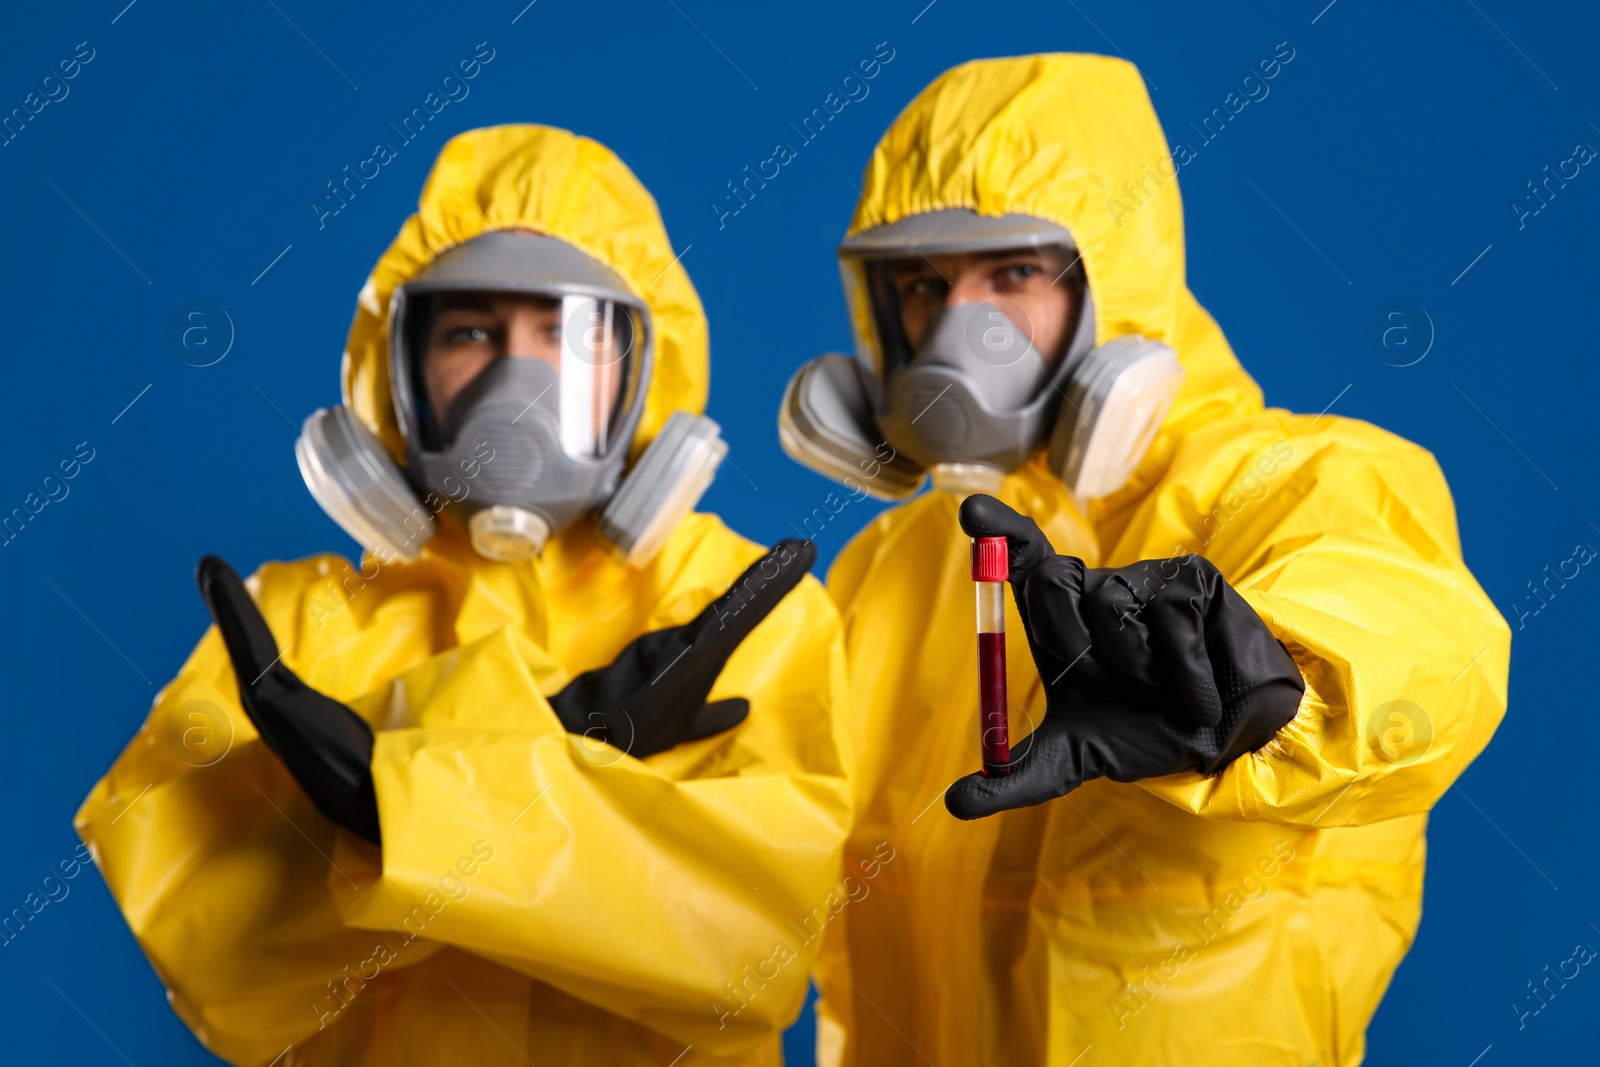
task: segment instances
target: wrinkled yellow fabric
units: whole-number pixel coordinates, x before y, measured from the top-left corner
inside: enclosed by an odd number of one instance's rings
[[[579,672],[606,665],[640,633],[688,621],[764,552],[705,514],[686,518],[649,566],[629,569],[603,552],[586,522],[567,530],[535,561],[498,565],[476,556],[449,522],[415,565],[352,565],[332,555],[262,567],[250,584],[289,664],[308,684],[352,706],[377,729],[373,765],[384,846],[380,851],[323,820],[257,736],[239,706],[235,676],[214,628],[158,698],[143,728],[81,807],[77,825],[179,1014],[211,1051],[239,1065],[585,1064],[778,1064],[781,1029],[798,1014],[819,937],[803,940],[787,925],[830,897],[849,816],[838,692],[844,668],[837,614],[820,584],[808,577],[732,656],[711,697],[747,696],[750,718],[734,731],[639,760],[567,733],[545,700]],[[651,401],[650,433],[679,402],[698,411],[706,393],[706,324],[646,192],[604,147],[561,131],[521,125],[466,133],[445,146],[420,205],[365,287],[346,358],[347,399],[375,428],[393,430],[384,377],[383,308],[393,288],[439,252],[489,227],[526,227],[557,235],[610,264],[650,302],[658,332],[656,377],[676,398]]]
[[[894,853],[866,895],[832,923],[820,965],[819,1058],[833,1065],[1354,1065],[1364,1057],[1364,1031],[1419,922],[1427,811],[1486,743],[1504,712],[1510,632],[1463,564],[1451,498],[1432,456],[1361,421],[1268,411],[1217,326],[1186,289],[1180,201],[1161,131],[1138,72],[1122,60],[1083,55],[1046,55],[970,63],[943,74],[892,125],[869,162],[852,232],[946,207],[1031,214],[1067,226],[1082,249],[1102,341],[1133,331],[1172,344],[1188,373],[1183,391],[1129,488],[1080,515],[1039,459],[1006,479],[999,497],[1038,521],[1058,550],[1103,567],[1197,551],[1212,559],[1292,653],[1308,684],[1296,718],[1265,748],[1210,778],[1188,773],[1130,785],[1097,780],[1054,802],[966,824],[946,814],[942,790],[980,765],[969,550],[952,495],[929,493],[882,515],[841,553],[828,579],[845,621],[857,767],[857,812],[846,867],[886,844]],[[1013,606],[1008,619],[1014,747],[1044,712],[1042,689]]]

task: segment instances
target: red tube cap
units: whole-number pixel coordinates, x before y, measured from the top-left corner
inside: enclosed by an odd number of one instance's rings
[[[1009,564],[1007,539],[1003,536],[974,538],[972,542],[972,580],[979,582],[997,582],[1009,580]]]

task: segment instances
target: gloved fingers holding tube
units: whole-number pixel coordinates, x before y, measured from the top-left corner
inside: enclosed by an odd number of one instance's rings
[[[980,771],[965,776],[949,786],[945,794],[946,808],[958,819],[971,820],[1008,810],[1041,804],[1065,795],[1078,787],[1089,775],[1083,774],[1081,757],[1089,753],[1074,747],[1077,738],[1062,720],[1052,722],[1048,717],[1016,748],[1020,754],[1010,763],[1005,776],[989,776]]]
[[[974,538],[1003,538],[1008,546],[1008,578],[1031,650],[1042,675],[1052,676],[1068,665],[1079,666],[1091,642],[1090,634],[1075,606],[1082,593],[1085,567],[1076,557],[1057,555],[1050,541],[1034,521],[986,493],[968,496],[960,506],[959,520],[964,531]],[[1027,593],[1031,580],[1058,588],[1062,595],[1029,599]],[[1048,624],[1035,628],[1029,616],[1038,611]],[[1046,660],[1060,660],[1052,673]]]
[[[1005,778],[969,775],[946,791],[947,808],[959,818],[973,818],[1052,799],[1097,776],[1128,782],[1191,770],[1209,774],[1264,744],[1295,715],[1305,686],[1296,665],[1266,625],[1208,561],[1194,556],[1142,561],[1124,568],[1088,568],[1072,557],[1037,558],[1038,527],[995,499],[975,495],[962,504],[962,528],[983,537],[1018,532],[1010,554],[1026,566],[1018,606],[1046,695],[1046,715]]]
[[[963,530],[972,538],[1000,537],[1005,539],[1008,548],[1007,579],[1011,584],[1020,611],[1025,583],[1035,568],[1057,557],[1054,547],[1036,523],[990,495],[979,493],[967,497],[961,504],[959,518]]]
[[[1035,522],[994,498],[980,493],[964,500],[959,516],[964,530],[974,537],[1004,536],[1010,545],[1011,579],[1024,626],[1036,615],[1041,625],[1028,628],[1036,659],[1042,651],[1090,677],[1127,676],[1154,688],[1175,690],[1200,726],[1218,724],[1216,687],[1206,649],[1205,614],[1227,585],[1210,561],[1196,555],[1144,561],[1119,569],[1089,569],[1076,557],[1057,555]]]

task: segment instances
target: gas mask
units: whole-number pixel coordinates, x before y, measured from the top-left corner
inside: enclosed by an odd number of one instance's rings
[[[1125,486],[1151,442],[1182,382],[1183,373],[1171,348],[1132,334],[1096,347],[1093,297],[1086,283],[1056,352],[1042,353],[1019,326],[1027,312],[1007,299],[944,306],[926,323],[915,347],[907,339],[894,270],[934,255],[1036,252],[1064,278],[1081,275],[1080,258],[1070,232],[1053,223],[1023,215],[980,216],[970,210],[940,210],[874,228],[844,242],[839,252],[846,296],[857,339],[857,359],[831,353],[803,365],[789,383],[779,414],[780,441],[791,457],[828,477],[857,484],[881,499],[897,499],[915,492],[931,469],[936,490],[995,491],[1004,475],[1022,466],[1041,445],[1048,445],[1049,465],[1080,505]]]
[[[613,271],[559,239],[526,233],[493,231],[448,250],[392,296],[390,324],[390,377],[394,405],[407,446],[403,471],[372,432],[344,406],[316,412],[306,420],[295,449],[306,484],[322,508],[368,551],[385,558],[414,559],[437,531],[437,516],[447,514],[467,529],[474,550],[490,560],[511,561],[539,554],[550,537],[594,510],[601,539],[627,562],[640,566],[653,557],[679,520],[697,505],[727,450],[715,421],[678,412],[625,475],[624,468],[642,413],[654,355],[649,310]],[[428,382],[430,349],[460,360],[470,375],[442,411],[434,408]],[[487,337],[497,303],[514,302],[534,328],[503,338]]]

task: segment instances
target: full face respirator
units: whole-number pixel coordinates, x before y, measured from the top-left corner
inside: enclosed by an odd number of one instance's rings
[[[1004,475],[1023,466],[1041,445],[1048,445],[1048,464],[1080,505],[1121,489],[1131,478],[1183,382],[1183,371],[1169,346],[1133,334],[1096,346],[1093,294],[1085,284],[1057,352],[1041,352],[1019,324],[1027,312],[1005,299],[943,306],[925,326],[915,346],[909,342],[893,274],[896,264],[944,255],[996,255],[1018,251],[1038,252],[1062,269],[1057,284],[1081,261],[1075,242],[1065,227],[1025,215],[983,216],[961,209],[929,212],[865,231],[842,243],[839,254],[847,302],[856,336],[857,358],[829,353],[802,366],[788,384],[779,415],[780,439],[787,453],[805,466],[885,500],[914,494],[931,470],[935,489],[958,492],[995,491]]]
[[[709,486],[727,449],[715,421],[677,412],[628,470],[624,468],[641,418],[655,353],[649,309],[612,270],[561,240],[524,231],[489,232],[444,252],[418,277],[397,289],[391,301],[389,370],[393,403],[406,444],[403,470],[369,428],[344,406],[315,411],[305,422],[295,450],[311,495],[342,528],[379,559],[414,560],[437,531],[440,514],[465,527],[475,551],[490,560],[513,561],[537,555],[551,537],[592,511],[601,541],[635,567],[648,562]],[[495,298],[515,298],[540,309],[541,351],[499,351],[439,410],[427,385],[427,362],[440,315],[453,308],[493,307]]]

